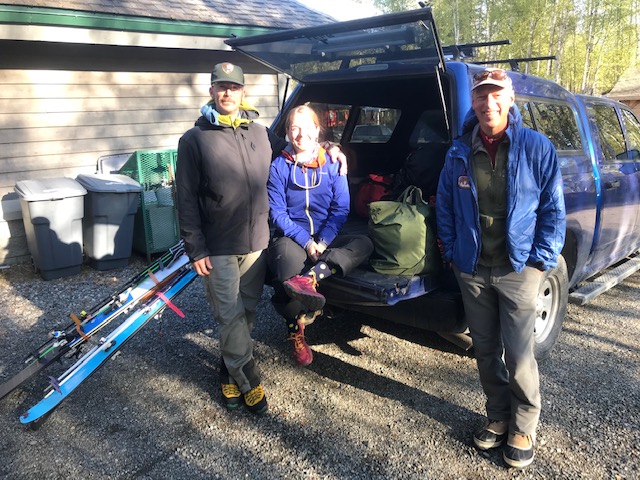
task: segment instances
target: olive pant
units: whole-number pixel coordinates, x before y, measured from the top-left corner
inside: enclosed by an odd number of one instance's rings
[[[510,432],[528,435],[534,434],[538,423],[541,407],[538,366],[534,356],[534,328],[536,313],[536,304],[540,285],[545,273],[527,265],[521,273],[516,273],[511,266],[487,267],[479,265],[476,276],[464,273],[454,266],[454,271],[460,287],[467,321],[472,339],[481,383],[487,399],[486,410],[488,419],[510,421]]]
[[[221,355],[230,375],[236,382],[241,392],[245,393],[256,386],[256,380],[259,384],[259,376],[255,369],[255,362],[253,362],[253,341],[251,337],[257,306],[262,294],[266,270],[266,255],[264,250],[243,255],[210,256],[212,271],[204,279],[205,288],[213,316],[219,325]]]

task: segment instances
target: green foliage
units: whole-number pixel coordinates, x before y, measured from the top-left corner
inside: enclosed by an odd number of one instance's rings
[[[520,66],[521,71],[554,80],[572,91],[580,93],[599,94],[608,92],[627,68],[640,66],[640,0],[432,0],[426,3],[432,6],[438,32],[443,45],[502,40],[511,40],[511,45],[497,46],[477,49],[477,55],[467,61],[485,61],[514,58],[556,56],[554,61],[523,62]],[[411,0],[373,0],[373,4],[385,12],[392,12],[418,8],[418,2]]]

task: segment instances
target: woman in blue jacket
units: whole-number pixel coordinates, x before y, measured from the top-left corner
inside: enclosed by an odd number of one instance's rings
[[[270,206],[270,219],[275,229],[275,234],[270,243],[268,257],[269,266],[275,278],[273,303],[278,311],[285,319],[293,346],[293,357],[299,365],[306,366],[312,362],[312,353],[304,338],[304,327],[309,324],[320,314],[325,302],[324,298],[317,290],[317,282],[333,274],[346,275],[369,257],[374,248],[367,235],[338,235],[349,213],[350,199],[347,178],[339,175],[339,165],[330,162],[326,153],[319,145],[320,125],[318,117],[310,107],[304,105],[295,108],[287,115],[286,130],[290,145],[272,162],[267,186]]]

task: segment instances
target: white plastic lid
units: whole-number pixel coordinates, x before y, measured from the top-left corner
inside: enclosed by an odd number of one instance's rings
[[[138,192],[142,191],[142,186],[135,180],[125,175],[117,174],[79,174],[76,178],[77,182],[89,191],[94,192],[106,192],[121,193]]]
[[[86,195],[87,192],[83,186],[71,178],[63,177],[55,178],[24,180],[16,182],[14,189],[19,196],[27,201],[36,201],[55,200]]]

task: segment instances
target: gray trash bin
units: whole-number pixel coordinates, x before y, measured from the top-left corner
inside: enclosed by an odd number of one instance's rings
[[[86,190],[72,178],[56,178],[18,181],[14,189],[19,196],[28,247],[36,267],[45,281],[80,273],[83,260],[82,241],[82,220],[84,213],[84,197]]]
[[[84,249],[90,265],[97,270],[105,270],[127,266],[132,251],[134,220],[140,202],[139,198],[142,187],[138,182],[127,176],[116,174],[79,174],[76,179],[88,192],[84,198],[85,206],[85,213],[83,221],[83,227]]]

